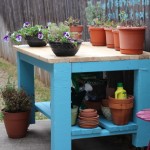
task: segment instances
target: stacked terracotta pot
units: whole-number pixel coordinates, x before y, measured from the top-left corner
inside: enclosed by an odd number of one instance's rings
[[[81,110],[79,114],[78,125],[83,128],[94,128],[98,126],[99,122],[99,115],[98,115],[96,110],[94,109],[83,109],[85,110]]]
[[[133,101],[134,97],[130,95],[126,98],[128,99],[116,99],[112,97],[109,97],[109,107],[111,111],[112,116],[112,120],[114,124],[119,125],[123,125],[128,124],[129,120],[130,121],[132,113],[133,103],[134,105]]]

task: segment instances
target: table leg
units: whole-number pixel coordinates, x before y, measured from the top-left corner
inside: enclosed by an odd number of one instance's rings
[[[50,78],[51,78],[51,122],[51,150],[71,150],[71,64],[69,63],[56,63],[58,64],[54,64]]]
[[[22,60],[21,61],[20,54],[18,51],[17,56],[17,61],[18,77],[18,87],[23,89],[30,95],[32,99],[32,103],[33,107],[32,107],[30,119],[30,124],[36,123],[35,122],[35,115],[34,102],[35,104],[34,95],[34,66]]]
[[[150,137],[149,130],[150,132],[150,127],[149,122],[144,121],[136,117],[136,113],[145,108],[150,108],[150,94],[149,90],[150,86],[150,79],[149,81],[150,73],[150,61],[148,60],[142,60],[144,61],[140,61],[140,67],[142,68],[136,71],[135,70],[134,77],[134,94],[135,98],[133,118],[134,122],[137,123],[138,127],[137,133],[135,134],[133,134],[133,145],[137,147],[142,147],[147,146],[148,141],[149,142]],[[143,68],[144,66],[144,70]]]

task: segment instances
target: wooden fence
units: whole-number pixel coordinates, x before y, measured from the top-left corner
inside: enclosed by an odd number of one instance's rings
[[[81,22],[84,26],[83,38],[84,40],[88,40],[89,39],[89,35],[87,29],[87,23],[85,15],[85,8],[87,5],[87,0],[1,0],[0,9],[0,26],[1,30],[0,35],[1,40],[0,45],[0,57],[2,57],[8,60],[13,63],[17,62],[16,61],[16,58],[15,53],[12,48],[12,44],[10,43],[6,43],[2,40],[5,34],[9,31],[11,32],[18,29],[22,26],[25,21],[29,21],[31,23],[35,24],[39,24],[46,25],[48,21],[49,22],[57,22],[63,21],[70,16],[72,16],[80,19]],[[139,20],[137,19],[142,18],[147,26],[145,48],[146,51],[150,51],[150,36],[149,38],[150,32],[149,20],[150,16],[150,1],[148,0],[93,0],[93,3],[96,3],[96,1],[100,1],[102,6],[105,10],[108,18],[114,18],[118,19],[118,14],[119,14],[121,10],[125,10],[128,14],[128,15],[133,17],[133,18]],[[49,82],[49,75],[45,72],[41,71],[41,69],[36,69],[37,74],[41,79],[43,81],[48,84]]]

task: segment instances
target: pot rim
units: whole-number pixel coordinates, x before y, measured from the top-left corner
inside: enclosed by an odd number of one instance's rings
[[[122,30],[144,30],[148,27],[146,26],[136,27],[132,27],[120,26],[121,27],[117,27],[117,29]]]

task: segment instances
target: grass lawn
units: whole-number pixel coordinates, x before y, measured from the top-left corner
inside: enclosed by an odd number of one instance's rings
[[[12,81],[16,83],[17,86],[17,72],[16,67],[17,66],[13,65],[5,60],[1,58],[0,59],[0,88],[4,86],[7,82],[9,76],[11,76]],[[35,77],[35,100],[38,101],[46,101],[50,99],[50,95],[49,88],[44,86],[44,84],[37,79]],[[47,118],[40,113],[41,112],[36,112],[36,119],[38,120],[45,119]],[[0,96],[0,111],[3,107],[3,101],[1,95]]]

